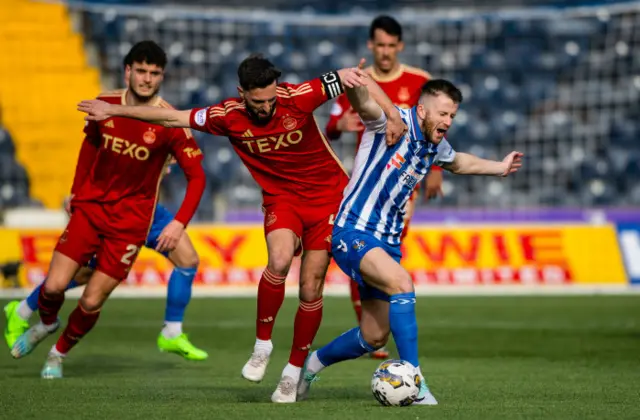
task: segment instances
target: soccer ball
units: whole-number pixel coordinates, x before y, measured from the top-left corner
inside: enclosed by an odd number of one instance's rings
[[[406,406],[412,404],[418,397],[421,385],[421,379],[417,372],[415,367],[409,362],[402,360],[387,360],[379,365],[374,373],[371,384],[372,392],[379,403],[385,406]]]

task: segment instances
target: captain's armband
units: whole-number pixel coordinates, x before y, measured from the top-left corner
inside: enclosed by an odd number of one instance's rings
[[[322,83],[328,99],[333,99],[337,97],[343,93],[343,89],[341,81],[339,76],[336,71],[332,71],[321,75],[320,79]]]

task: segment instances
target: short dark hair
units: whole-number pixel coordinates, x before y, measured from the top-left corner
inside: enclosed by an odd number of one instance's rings
[[[388,34],[393,36],[397,36],[399,41],[403,40],[402,39],[402,28],[400,24],[397,20],[390,16],[386,15],[380,15],[373,20],[370,26],[369,34],[369,38],[373,40],[375,36],[375,32],[378,28],[382,30]]]
[[[238,77],[240,86],[245,90],[251,90],[257,88],[264,88],[270,85],[281,76],[281,72],[270,61],[259,54],[252,54],[241,62],[238,68]]]
[[[459,104],[463,101],[463,96],[460,90],[451,82],[447,80],[441,79],[432,79],[427,82],[422,88],[421,92],[421,96],[425,95],[436,96],[440,93],[447,95],[454,103]]]
[[[125,57],[123,61],[123,67],[130,66],[135,62],[140,63],[146,62],[148,64],[152,64],[164,69],[167,63],[167,57],[165,51],[156,43],[150,40],[147,40],[136,43]]]

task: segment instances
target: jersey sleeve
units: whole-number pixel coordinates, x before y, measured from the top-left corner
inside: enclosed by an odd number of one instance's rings
[[[223,104],[216,105],[204,108],[195,108],[191,110],[190,119],[190,127],[195,130],[215,135],[224,136],[228,135],[227,124],[227,113]]]
[[[337,127],[338,122],[350,107],[350,105],[346,96],[347,95],[340,95],[333,104],[331,108],[329,119],[325,130],[327,137],[331,140],[335,140],[339,139],[342,133]]]
[[[343,93],[342,85],[337,72],[328,72],[319,77],[297,85],[283,83],[278,86],[278,94],[283,97],[293,100],[297,108],[304,112],[310,113],[329,100],[336,98]]]
[[[183,171],[188,182],[186,192],[181,206],[174,219],[186,226],[194,215],[198,206],[206,185],[206,179],[204,171],[202,167],[203,154],[193,137],[189,129],[177,129],[170,144],[171,153]]]
[[[386,115],[382,112],[380,117],[378,119],[370,121],[363,121],[363,124],[365,128],[365,130],[373,132],[381,132],[385,130],[386,128],[387,123],[387,119]]]
[[[438,144],[437,151],[436,155],[434,159],[434,164],[440,166],[446,163],[451,163],[455,158],[456,153],[448,141],[444,137],[441,142]]]

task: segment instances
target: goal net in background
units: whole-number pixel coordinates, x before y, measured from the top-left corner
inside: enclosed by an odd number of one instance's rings
[[[640,115],[640,4],[634,2],[616,5],[552,9],[536,8],[476,13],[462,9],[444,12],[422,11],[395,15],[403,25],[406,46],[401,58],[405,63],[428,70],[434,77],[452,79],[462,89],[465,99],[448,137],[456,149],[495,159],[515,149],[526,153],[524,172],[508,182],[487,178],[445,176],[445,198],[434,206],[514,209],[540,207],[640,206],[640,144],[638,138]],[[251,52],[263,52],[283,70],[286,81],[299,82],[338,67],[355,65],[360,57],[370,57],[366,47],[368,26],[375,13],[330,16],[272,11],[251,12],[210,9],[85,6],[71,8],[82,16],[85,36],[97,49],[106,88],[122,85],[122,58],[134,42],[152,38],[164,47],[171,58],[162,96],[177,107],[204,106],[236,94],[236,67]],[[226,141],[200,137],[212,183],[198,215],[200,220],[221,219],[225,215],[214,212],[216,196],[226,209],[258,208],[261,198],[259,190]],[[333,145],[349,169],[353,160],[355,139],[345,136]],[[180,202],[184,186],[180,175],[168,178],[165,200]],[[317,113],[321,127],[325,125],[330,106],[323,106]]]

